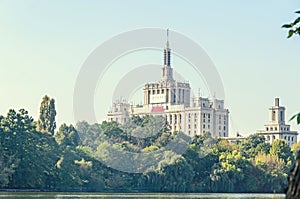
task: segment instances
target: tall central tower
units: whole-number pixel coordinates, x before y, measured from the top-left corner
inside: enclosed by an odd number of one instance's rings
[[[188,82],[181,82],[174,80],[173,75],[173,69],[171,66],[171,51],[169,43],[169,30],[167,30],[167,39],[166,44],[164,50],[164,60],[161,77],[160,81],[153,83],[149,83],[145,85],[144,90],[144,105],[159,107],[163,107],[159,110],[167,110],[172,105],[182,105],[186,107],[190,106],[190,86]]]
[[[174,81],[173,76],[173,69],[171,67],[171,50],[169,46],[169,31],[167,28],[167,38],[166,47],[164,49],[164,65],[162,69],[162,74],[161,81]]]

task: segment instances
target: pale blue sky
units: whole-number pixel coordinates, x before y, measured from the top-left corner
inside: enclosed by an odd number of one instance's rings
[[[133,0],[80,1],[36,0],[0,0],[0,114],[5,115],[9,108],[26,108],[36,120],[42,96],[47,94],[55,98],[58,112],[57,120],[60,125],[62,122],[73,123],[73,90],[77,75],[84,61],[93,50],[103,42],[117,34],[134,29],[149,27],[168,28],[188,36],[204,48],[217,67],[223,81],[226,97],[226,105],[229,109],[233,124],[231,128],[232,132],[239,130],[243,135],[261,128],[268,119],[268,107],[274,103],[274,97],[280,97],[282,104],[286,106],[288,118],[300,110],[298,81],[300,72],[299,54],[300,50],[300,37],[286,39],[287,31],[280,28],[282,24],[292,21],[297,16],[293,13],[300,8],[300,2],[296,0],[251,0],[246,1],[238,0],[219,1],[215,0],[206,1],[202,0],[194,1],[169,1],[153,0],[149,1]],[[108,110],[97,110],[96,112],[104,112]],[[294,129],[300,130],[297,126],[293,125]]]

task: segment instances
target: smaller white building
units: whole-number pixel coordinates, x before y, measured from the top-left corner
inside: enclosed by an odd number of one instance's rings
[[[297,131],[291,131],[290,129],[290,125],[286,124],[285,121],[285,107],[279,105],[279,98],[275,98],[275,105],[270,107],[269,110],[269,121],[268,123],[264,125],[264,130],[259,130],[255,133],[266,136],[265,137],[267,142],[271,144],[277,139],[281,139],[285,140],[290,147],[295,143],[297,142],[297,135],[298,135]]]

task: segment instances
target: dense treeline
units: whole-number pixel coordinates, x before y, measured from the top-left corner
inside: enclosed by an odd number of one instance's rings
[[[175,192],[282,192],[287,185],[287,175],[293,165],[295,155],[300,145],[296,143],[291,150],[283,140],[277,140],[271,145],[265,143],[264,137],[257,135],[252,135],[240,143],[230,143],[223,139],[216,139],[207,134],[195,137],[190,141],[187,149],[183,155],[171,150],[164,151],[161,159],[156,159],[158,164],[151,166],[141,173],[128,173],[119,171],[109,167],[103,163],[111,160],[120,164],[127,164],[125,161],[111,153],[110,148],[137,153],[149,153],[159,151],[176,137],[180,132],[171,133],[167,125],[161,122],[161,118],[145,117],[133,117],[129,125],[121,126],[114,122],[104,122],[100,124],[89,124],[83,121],[74,126],[63,124],[54,134],[55,124],[53,117],[55,109],[50,99],[44,99],[51,102],[41,107],[41,115],[38,122],[34,121],[25,110],[16,111],[11,109],[6,116],[0,116],[0,189],[32,189],[58,191],[112,191]],[[144,133],[141,129],[154,129],[154,121],[159,132],[149,137],[136,135]],[[47,115],[51,116],[52,120],[47,120]]]

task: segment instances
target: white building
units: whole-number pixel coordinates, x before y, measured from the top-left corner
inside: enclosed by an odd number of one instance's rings
[[[107,121],[115,121],[122,124],[126,122],[133,115],[161,115],[165,117],[170,126],[172,131],[181,131],[191,136],[199,135],[205,132],[210,132],[213,136],[222,137],[228,137],[228,117],[229,111],[224,106],[224,100],[204,98],[202,97],[190,98],[191,92],[190,84],[187,82],[180,82],[173,79],[173,69],[171,66],[171,50],[169,47],[169,41],[167,41],[164,51],[164,65],[162,68],[161,79],[157,83],[146,83],[143,90],[144,92],[144,101],[143,105],[134,106],[124,102],[114,102],[112,109],[107,115],[108,116]]]
[[[275,98],[275,105],[270,107],[269,110],[269,120],[268,124],[264,125],[264,130],[258,130],[257,133],[265,136],[267,142],[271,144],[277,139],[282,139],[286,141],[289,146],[297,142],[297,135],[298,135],[297,131],[291,131],[290,129],[290,125],[285,124],[285,107],[279,105],[279,98]]]

